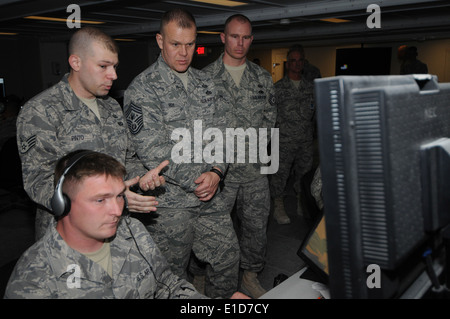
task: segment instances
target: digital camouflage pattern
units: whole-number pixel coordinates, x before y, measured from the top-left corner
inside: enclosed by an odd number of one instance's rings
[[[223,193],[218,193],[213,200],[206,203],[199,213],[199,208],[172,209],[159,208],[156,223],[148,225],[147,228],[170,265],[173,272],[182,278],[187,279],[187,271],[192,251],[198,260],[206,265],[204,272],[207,281],[205,285],[205,295],[212,298],[229,298],[237,289],[239,269],[239,246],[230,216],[224,208],[218,207],[216,203],[224,203],[216,198]]]
[[[279,197],[284,195],[285,187],[292,168],[294,173],[295,179],[294,187],[297,192],[300,192],[300,183],[302,176],[311,170],[313,163],[313,135],[315,116],[314,86],[312,82],[301,79],[298,89],[286,75],[284,78],[275,83],[276,98],[278,111],[276,125],[279,129],[280,148],[279,149],[279,169],[277,173],[271,176],[271,193],[272,197]]]
[[[270,208],[270,190],[267,176],[261,174],[261,166],[268,164],[246,162],[237,164],[236,156],[233,163],[229,163],[229,167],[225,179],[223,192],[219,194],[227,205],[227,210],[230,214],[236,202],[237,213],[240,223],[240,227],[238,232],[241,251],[241,268],[256,273],[264,269],[264,263],[267,239],[266,230]],[[258,133],[260,128],[267,128],[267,141],[270,141],[271,128],[275,126],[276,112],[275,95],[273,83],[270,73],[261,67],[249,61],[246,61],[246,68],[243,73],[240,83],[238,87],[225,67],[222,54],[217,60],[203,69],[212,75],[221,95],[227,102],[226,118],[228,128],[241,128],[245,131],[249,128],[255,128]],[[246,155],[250,152],[248,140],[246,142]]]
[[[270,211],[270,204],[269,183],[266,176],[262,176],[258,179],[250,182],[240,183],[227,182],[221,193],[217,195],[222,198],[227,205],[226,212],[231,212],[236,203],[236,215],[240,221],[238,234],[239,236],[239,243],[241,248],[240,265],[241,268],[252,272],[257,273],[264,269],[267,244],[266,230]]]
[[[225,111],[227,124],[227,128],[241,128],[245,131],[249,128],[255,128],[258,133],[260,128],[267,128],[268,137],[266,141],[270,141],[271,128],[275,127],[275,122],[277,114],[275,99],[275,93],[272,78],[268,71],[250,61],[245,62],[247,66],[242,76],[239,88],[235,83],[228,71],[225,68],[222,58],[223,58],[223,53],[217,60],[203,69],[212,75],[222,98],[225,99],[227,110]],[[261,178],[261,166],[269,164],[255,163],[250,163],[247,159],[245,163],[238,163],[236,157],[230,164],[227,175],[227,182],[247,182]],[[246,140],[246,154],[249,154],[249,144]]]
[[[42,237],[52,218],[50,202],[54,189],[54,170],[57,160],[72,151],[79,149],[87,149],[108,154],[126,166],[128,175],[132,177],[145,173],[146,171],[136,158],[135,153],[132,148],[126,123],[121,107],[115,100],[109,97],[97,99],[101,120],[75,95],[68,82],[68,74],[66,74],[60,82],[39,94],[26,103],[20,111],[17,121],[17,137],[19,153],[21,159],[24,188],[33,201],[40,205],[36,215],[36,239]]]
[[[329,273],[328,260],[327,244],[326,233],[326,225],[325,218],[323,215],[320,220],[309,237],[302,252],[322,270],[327,274]],[[320,167],[317,167],[315,171],[313,179],[311,183],[311,193],[315,200],[318,208],[323,211],[322,183]]]
[[[225,133],[225,112],[214,85],[204,72],[190,67],[187,71],[189,80],[187,91],[180,80],[160,56],[157,61],[134,79],[126,91],[124,98],[124,110],[133,141],[139,157],[146,168],[155,167],[164,160],[170,160],[168,167],[163,173],[166,180],[165,192],[158,194],[159,207],[173,208],[194,207],[200,207],[200,202],[194,192],[197,185],[193,182],[203,173],[209,171],[213,166],[217,166],[224,172],[227,166],[223,158],[220,163],[207,163],[203,160],[196,164],[194,156],[199,155],[194,144],[194,121],[201,121],[203,130],[210,128],[217,128]],[[184,163],[175,163],[172,159],[172,150],[179,141],[177,136],[172,140],[172,134],[178,128],[188,129],[191,140],[190,159]],[[200,153],[210,141],[204,140],[202,143]]]
[[[180,79],[166,63],[160,55],[157,61],[134,79],[125,93],[124,111],[136,150],[145,167],[153,167],[164,160],[170,160],[168,167],[162,172],[166,182],[163,191],[155,194],[159,203],[158,210],[159,216],[147,228],[169,262],[175,274],[184,275],[189,261],[191,249],[200,260],[208,264],[205,292],[210,297],[228,298],[237,290],[238,278],[239,248],[236,236],[232,227],[231,218],[223,209],[224,203],[219,201],[216,196],[207,202],[201,202],[194,193],[197,186],[194,182],[202,173],[207,172],[215,165],[225,173],[227,166],[224,159],[210,164],[203,159],[195,160],[210,141],[202,140],[202,136],[195,136],[194,123],[200,120],[203,131],[213,127],[224,133],[226,124],[224,101],[220,98],[213,82],[205,72],[190,67],[187,71],[188,86],[187,90]],[[172,157],[172,150],[179,141],[179,135],[172,139],[172,134],[181,128],[185,130],[183,138],[187,139],[190,150],[190,155],[184,163],[176,163]],[[195,142],[196,138],[201,141],[199,150]]]
[[[165,259],[159,251],[145,227],[138,221],[131,218],[121,220],[118,227],[116,236],[111,239],[110,246],[112,265],[112,279],[101,266],[77,251],[70,248],[57,232],[55,225],[37,242],[24,253],[17,263],[6,288],[5,298],[9,299],[18,298],[30,299],[34,298],[45,299],[79,299],[83,298],[96,299],[164,299],[207,298],[197,292],[192,285],[172,273]]]
[[[311,193],[315,200],[318,208],[321,210],[323,209],[322,185],[322,183],[321,172],[320,167],[317,167],[313,177],[313,179],[311,183]]]

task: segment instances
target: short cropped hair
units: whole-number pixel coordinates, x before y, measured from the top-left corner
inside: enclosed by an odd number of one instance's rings
[[[295,44],[290,47],[287,54],[287,58],[293,52],[298,52],[303,56],[301,57],[305,58],[305,52],[303,46],[300,44]]]
[[[224,27],[224,33],[226,30],[228,25],[231,21],[236,20],[242,23],[249,23],[252,31],[252,25],[250,19],[246,16],[242,14],[235,14],[231,16],[226,20]]]
[[[108,35],[102,31],[96,28],[90,27],[84,27],[74,33],[71,38],[69,44],[69,55],[76,54],[80,52],[87,52],[87,50],[90,46],[92,42],[97,42],[103,45],[108,50],[113,53],[119,54],[119,48],[116,42]]]
[[[407,47],[405,56],[406,56],[407,59],[413,59],[417,57],[418,55],[418,51],[417,47],[413,46],[409,47]]]
[[[175,9],[165,12],[161,20],[160,25],[160,34],[163,34],[164,27],[171,22],[174,21],[176,22],[178,27],[185,29],[196,28],[196,22],[194,16],[188,11],[181,8],[175,8]]]
[[[55,168],[55,186],[61,177],[71,161],[74,157],[81,152],[89,152],[76,162],[65,175],[63,190],[65,185],[74,185],[82,182],[84,178],[95,176],[104,176],[124,179],[126,173],[126,169],[123,164],[122,164],[111,156],[98,152],[82,150],[77,150],[67,154],[58,161]]]

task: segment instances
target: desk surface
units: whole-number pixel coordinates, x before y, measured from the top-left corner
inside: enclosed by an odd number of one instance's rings
[[[308,269],[305,267],[262,296],[258,299],[317,299],[323,296],[320,292],[312,287],[316,283],[313,281],[301,278],[299,277]],[[415,281],[404,293],[400,298],[405,299],[420,299],[431,286],[431,282],[426,271],[423,271],[419,277]],[[441,262],[443,262],[438,260],[433,263],[433,267],[437,275],[441,274],[444,268]],[[324,296],[329,298],[328,293]]]
[[[305,267],[263,295],[258,299],[316,299],[321,297],[321,294],[316,290],[311,287],[315,282],[306,279],[300,278],[301,274],[308,268]]]

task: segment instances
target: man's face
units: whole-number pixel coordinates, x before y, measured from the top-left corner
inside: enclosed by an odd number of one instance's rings
[[[225,30],[221,35],[221,39],[224,44],[225,54],[230,58],[234,60],[239,61],[245,60],[247,54],[250,48],[253,38],[251,31],[252,30],[251,25],[247,22],[243,23],[235,19],[230,22],[227,26]]]
[[[79,81],[81,86],[77,94],[85,98],[93,98],[99,96],[106,96],[109,92],[113,83],[113,81],[117,79],[116,69],[118,64],[118,55],[109,50],[100,43],[96,42],[93,42],[88,50],[80,56],[80,62],[78,72]]]
[[[80,240],[87,242],[102,242],[106,239],[115,235],[120,218],[122,214],[125,202],[124,194],[125,190],[124,180],[116,177],[108,177],[105,175],[99,175],[85,178],[71,190],[68,194],[71,200],[71,210],[64,220],[66,229],[70,228],[72,236],[76,236]]]
[[[178,26],[176,22],[172,21],[167,24],[161,34],[157,34],[156,38],[163,58],[170,68],[177,72],[182,73],[186,71],[190,65],[192,61],[195,49],[196,35],[196,27],[188,28],[182,28]]]
[[[304,58],[300,52],[292,51],[289,55],[286,66],[288,73],[292,73],[296,75],[300,75],[302,71],[304,66]]]

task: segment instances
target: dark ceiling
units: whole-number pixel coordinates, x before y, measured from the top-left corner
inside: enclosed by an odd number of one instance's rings
[[[294,40],[311,45],[355,43],[366,43],[400,41],[418,41],[442,38],[450,38],[450,1],[422,0],[391,0],[387,1],[365,0],[269,0],[253,1],[241,0],[245,5],[229,7],[186,0],[147,1],[137,0],[87,0],[83,1],[71,0],[46,0],[38,1],[16,0],[0,0],[0,33],[15,33],[18,37],[31,36],[38,37],[46,41],[59,41],[67,39],[73,30],[68,28],[65,21],[72,11],[67,12],[67,8],[71,3],[80,6],[81,20],[104,22],[96,26],[116,38],[132,40],[147,40],[154,37],[159,28],[159,20],[164,12],[175,7],[182,7],[192,12],[196,19],[199,31],[222,31],[223,25],[227,17],[235,13],[246,14],[253,21],[254,44],[282,45]],[[372,12],[366,12],[370,4],[378,4],[381,10],[380,19],[382,28],[369,28],[366,22]],[[219,42],[219,36],[199,33],[198,44],[213,44]],[[61,21],[43,21],[26,19],[30,16],[40,16],[63,19]],[[348,20],[350,22],[338,23],[321,21],[326,18],[336,18]]]

